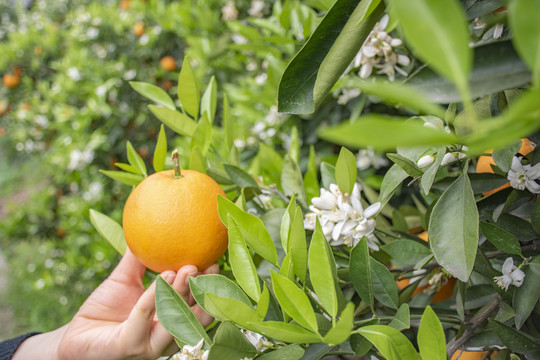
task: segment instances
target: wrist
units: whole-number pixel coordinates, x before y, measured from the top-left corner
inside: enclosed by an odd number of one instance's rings
[[[13,356],[12,360],[29,360],[33,359],[52,360],[58,359],[58,346],[65,332],[67,325],[65,325],[55,330],[30,337],[23,341],[17,349]]]

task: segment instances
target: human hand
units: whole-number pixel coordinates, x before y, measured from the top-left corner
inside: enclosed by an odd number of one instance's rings
[[[24,356],[24,350],[32,349],[27,346],[34,341],[34,349],[38,349],[36,341],[49,335],[49,343],[55,339],[60,339],[57,349],[57,357],[50,357],[65,360],[76,359],[80,360],[89,359],[114,360],[119,359],[155,359],[162,355],[174,353],[177,348],[172,336],[160,324],[155,313],[155,280],[146,291],[141,280],[146,269],[128,249],[125,255],[110,276],[90,295],[69,324],[50,333],[41,334],[26,340],[15,354],[14,360],[31,358]],[[185,301],[189,304],[202,325],[207,326],[213,319],[195,303],[189,291],[188,277],[203,274],[214,274],[220,271],[216,263],[200,273],[194,265],[187,265],[176,271],[166,271],[160,274]],[[51,339],[52,333],[56,336]]]

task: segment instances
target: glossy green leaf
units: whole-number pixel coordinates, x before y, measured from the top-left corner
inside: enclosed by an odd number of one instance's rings
[[[135,174],[139,175],[140,174],[138,170],[133,166],[129,164],[123,163],[115,163],[114,165],[122,170]]]
[[[514,142],[503,148],[495,149],[492,154],[493,159],[497,165],[503,172],[507,172],[511,168],[512,160],[514,156],[519,150],[521,146],[521,142],[522,141],[518,140]]]
[[[424,174],[421,179],[421,186],[423,191],[425,195],[429,194],[434,181],[445,154],[446,154],[446,146],[440,146],[437,151],[434,162],[431,164],[427,170],[425,170]]]
[[[254,329],[248,324],[261,322],[263,319],[258,316],[253,307],[235,299],[226,298],[220,297],[211,293],[205,293],[204,298],[205,307],[209,314],[222,321],[231,321],[245,328],[253,331]]]
[[[189,278],[190,290],[195,300],[203,309],[205,308],[204,299],[205,293],[211,293],[220,297],[234,299],[242,302],[251,307],[251,301],[237,284],[223,275],[215,274],[209,274]]]
[[[336,325],[331,328],[328,333],[324,336],[323,341],[329,344],[338,345],[342,343],[348,339],[351,333],[353,325],[355,305],[350,301],[340,315],[340,318]]]
[[[178,134],[190,137],[192,136],[196,129],[197,125],[190,117],[178,111],[160,107],[149,105],[150,110],[161,122],[167,126],[172,130]]]
[[[258,352],[256,348],[249,342],[244,334],[240,330],[240,329],[230,322],[226,321],[221,323],[213,339],[213,344],[208,355],[208,360],[235,360],[254,357]]]
[[[192,136],[191,143],[191,148],[198,147],[203,155],[207,154],[211,144],[212,135],[212,126],[206,114],[203,114],[200,119]]]
[[[247,248],[245,241],[237,223],[229,213],[227,222],[229,243],[228,247],[229,255],[229,260],[233,274],[238,283],[250,298],[251,298],[258,303],[261,292],[256,268],[251,257],[251,253]]]
[[[266,315],[270,304],[270,292],[265,282],[263,282],[263,290],[262,292],[259,300],[256,307],[256,312],[261,318],[265,318]]]
[[[258,332],[270,338],[290,343],[314,343],[322,341],[320,335],[293,324],[275,321],[264,321],[266,322],[249,323],[249,326],[253,328]]]
[[[271,275],[274,292],[279,303],[284,311],[299,324],[304,327],[313,332],[318,332],[318,327],[317,322],[313,308],[307,296],[294,282],[283,276],[272,271],[271,270]]]
[[[237,224],[244,239],[248,246],[254,251],[272,264],[277,265],[278,259],[277,252],[273,242],[261,219],[240,209],[240,208],[229,200],[221,196],[218,196],[218,211],[220,218],[224,224],[228,227],[228,215],[232,216]]]
[[[517,50],[523,59],[527,63],[533,74],[533,82],[536,86],[540,86],[540,25],[537,16],[540,12],[540,3],[536,0],[517,0],[509,2],[509,20],[513,35],[512,39],[515,45]]]
[[[188,57],[185,57],[183,63],[180,73],[178,83],[178,98],[182,106],[187,113],[193,118],[197,119],[199,112],[199,108],[200,96],[199,91],[195,77],[190,63]]]
[[[480,224],[480,229],[489,242],[493,245],[500,250],[508,253],[517,255],[521,255],[521,246],[518,239],[514,235],[500,227],[496,225],[487,222],[481,221]]]
[[[374,296],[381,304],[397,310],[398,308],[398,289],[394,279],[391,273],[384,265],[372,258],[370,258],[371,271],[371,275],[373,283],[373,290]]]
[[[337,183],[335,177],[335,167],[332,165],[328,163],[323,161],[324,162],[321,162],[320,166],[322,185],[325,189],[329,189],[330,184],[335,184]]]
[[[304,349],[300,345],[292,344],[287,346],[281,347],[275,350],[270,352],[266,352],[256,359],[260,360],[297,360],[301,359],[304,354]]]
[[[291,225],[290,235],[288,243],[289,249],[289,253],[291,254],[294,272],[302,281],[305,281],[307,274],[307,261],[308,263],[306,236],[304,226],[304,218],[301,207],[297,205]]]
[[[113,247],[117,251],[122,255],[125,253],[127,245],[126,242],[122,226],[114,220],[109,217],[108,216],[93,209],[89,210],[90,219],[91,223],[101,236],[109,242]]]
[[[538,234],[540,234],[540,201],[536,201],[533,208],[531,215],[531,225],[534,231]]]
[[[423,175],[422,171],[414,162],[407,158],[399,154],[395,153],[387,153],[386,156],[394,163],[402,168],[409,176],[414,177],[418,177]]]
[[[294,273],[292,257],[290,253],[283,258],[283,260],[281,266],[279,270],[279,274],[284,276],[291,280],[294,280]]]
[[[306,3],[320,10],[322,10],[326,11],[330,9],[335,2],[337,0],[306,0]]]
[[[336,317],[338,310],[338,306],[337,295],[335,289],[335,283],[334,279],[338,276],[335,273],[335,262],[333,254],[324,235],[319,221],[317,219],[315,230],[312,237],[309,249],[309,256],[308,258],[311,283],[316,294],[326,311],[332,318]]]
[[[145,97],[154,102],[171,110],[175,110],[176,109],[175,105],[173,101],[167,93],[161,88],[157,86],[148,83],[131,81],[129,83],[132,88],[140,94]]]
[[[359,24],[358,23],[365,14],[365,3],[358,0],[338,0],[328,12],[310,38],[286,68],[279,86],[278,105],[280,112],[295,113],[311,113],[319,106],[354,58],[366,38],[381,15],[384,6],[379,6],[369,17]]]
[[[410,311],[409,307],[407,303],[403,303],[399,308],[395,316],[388,325],[392,327],[397,330],[402,330],[411,328],[410,327]]]
[[[398,107],[403,107],[423,114],[436,116],[440,118],[445,118],[445,111],[442,107],[431,102],[424,94],[413,87],[408,85],[395,83],[396,82],[368,81],[355,78],[345,83],[346,87],[358,88],[364,93],[375,96],[382,101]]]
[[[280,235],[282,247],[285,253],[289,253],[289,241],[291,234],[291,230],[296,211],[296,206],[297,208],[295,196],[293,193],[290,200],[286,210],[283,215],[280,228]]]
[[[138,173],[146,177],[147,175],[147,171],[146,166],[143,159],[141,157],[136,151],[130,141],[127,141],[126,146],[127,155],[129,163],[135,168],[137,169]]]
[[[143,179],[144,181],[144,176],[136,174],[128,173],[122,171],[104,170],[99,170],[101,174],[102,173],[110,178],[128,185],[134,185],[132,186],[138,185]]]
[[[319,195],[320,189],[318,178],[317,163],[315,149],[313,145],[310,148],[308,163],[308,167],[303,179],[305,191],[306,191],[307,201],[310,202],[313,197],[317,197]]]
[[[355,123],[349,123],[345,122],[337,126],[326,128],[322,128],[319,132],[319,136],[326,140],[337,144],[355,148],[361,148],[370,146],[377,150],[382,151],[392,150],[399,146],[427,146],[452,143],[458,142],[454,135],[438,130],[423,126],[423,122],[417,121],[404,121],[404,119],[388,117],[380,114],[370,114],[361,117]]]
[[[528,335],[509,326],[491,319],[488,319],[490,327],[494,330],[496,334],[507,348],[515,352],[523,353],[527,353],[536,352],[537,357],[540,350],[540,345],[537,340]]]
[[[235,132],[235,124],[232,118],[230,107],[228,100],[227,94],[224,94],[223,103],[223,110],[222,114],[223,120],[223,127],[226,145],[228,150],[230,151],[234,145],[234,140],[236,139]]]
[[[339,154],[336,164],[335,171],[335,175],[338,187],[342,192],[347,194],[351,194],[354,186],[356,182],[357,173],[357,169],[356,158],[354,154],[346,148],[342,147]]]
[[[417,241],[406,239],[398,239],[382,246],[382,249],[391,256],[391,263],[397,268],[404,268],[414,266],[418,262],[426,257],[431,255],[432,253],[429,247]]]
[[[375,345],[381,354],[388,359],[395,360],[418,360],[420,359],[412,343],[400,332],[392,327],[381,325],[369,325],[363,327],[358,330],[359,333],[370,341],[374,345]]]
[[[307,207],[307,200],[303,182],[302,174],[298,165],[289,155],[286,155],[283,162],[283,166],[281,176],[281,184],[284,192],[286,196],[292,196],[293,192],[295,194],[298,200],[303,206]]]
[[[447,188],[433,208],[429,222],[429,233],[430,239],[429,243],[437,262],[451,274],[462,281],[467,282],[474,265],[478,242],[478,222],[479,216],[469,178],[464,172]]]
[[[460,2],[456,0],[440,1],[412,0],[407,2],[391,0],[392,14],[396,16],[403,31],[408,44],[412,47],[416,55],[431,67],[457,85],[461,92],[467,85],[467,79],[472,66],[472,50],[469,46],[470,38],[468,26],[464,12]]]
[[[234,182],[236,184],[241,188],[250,186],[254,187],[258,187],[257,182],[253,178],[253,177],[246,172],[240,168],[236,166],[228,164],[224,164],[224,167],[227,173]]]
[[[418,344],[422,359],[445,360],[447,359],[445,334],[440,320],[430,306],[427,306],[422,316],[418,332]]]
[[[280,154],[276,151],[271,146],[261,143],[259,147],[258,157],[260,161],[262,175],[265,180],[265,183],[274,183],[279,186],[281,183],[281,176],[283,165],[283,160]]]
[[[192,146],[189,161],[189,169],[197,171],[201,173],[206,174],[206,161],[205,157],[202,153],[198,146]]]
[[[391,198],[396,190],[400,185],[409,175],[398,165],[394,164],[387,172],[384,177],[381,186],[379,197],[382,207],[384,207]]]
[[[349,266],[350,270],[351,281],[355,290],[362,300],[366,303],[373,309],[374,305],[374,293],[372,275],[370,264],[369,250],[366,237],[363,237],[352,250],[351,253]]]
[[[159,133],[158,138],[154,152],[153,159],[153,165],[155,172],[158,172],[164,170],[167,153],[167,141],[166,136],[165,129],[163,124],[161,124]]]
[[[164,328],[176,338],[185,343],[194,346],[203,338],[205,339],[205,348],[212,344],[211,340],[190,307],[168,283],[159,276],[156,280],[156,313],[161,324]]]
[[[517,314],[515,320],[516,328],[520,329],[528,318],[538,301],[540,294],[540,256],[538,256],[530,262],[528,266],[524,268],[525,278],[523,284],[515,290],[513,298],[513,307]]]
[[[212,76],[208,85],[202,97],[201,102],[201,115],[206,114],[210,122],[213,124],[216,111],[217,103],[217,86],[216,81],[214,76]]]

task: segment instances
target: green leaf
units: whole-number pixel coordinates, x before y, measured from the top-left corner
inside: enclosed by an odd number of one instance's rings
[[[266,352],[261,356],[256,359],[260,360],[297,360],[301,359],[304,354],[304,349],[300,345],[292,344],[282,347],[270,352]]]
[[[397,165],[401,167],[409,176],[414,177],[418,177],[423,175],[422,171],[414,162],[407,158],[399,154],[395,153],[387,153],[386,156],[393,162]]]
[[[122,170],[135,174],[139,175],[140,174],[138,170],[133,166],[129,164],[123,163],[115,163],[114,165]]]
[[[316,294],[326,311],[332,318],[336,317],[338,310],[338,304],[334,278],[336,278],[335,268],[336,268],[333,254],[323,233],[320,223],[317,218],[314,232],[311,240],[308,257],[311,283]]]
[[[320,335],[293,324],[275,321],[256,322],[249,323],[249,326],[265,336],[274,339],[290,343],[316,343],[322,341]]]
[[[156,313],[161,324],[164,328],[176,338],[185,343],[193,346],[197,344],[201,339],[205,339],[205,348],[212,344],[212,342],[199,321],[189,306],[167,282],[159,276],[156,280]]]
[[[311,145],[310,148],[308,163],[308,168],[303,180],[307,198],[308,203],[314,197],[318,197],[320,189],[318,178],[317,163],[315,149],[313,145]]]
[[[261,143],[259,146],[258,158],[259,158],[261,166],[261,171],[264,179],[265,179],[264,183],[274,183],[280,186],[281,182],[281,176],[283,165],[283,160],[279,153],[276,152],[271,146]]]
[[[232,216],[237,224],[244,239],[248,246],[254,251],[272,264],[277,265],[278,261],[278,257],[276,249],[272,240],[261,219],[240,209],[240,208],[229,200],[221,196],[218,196],[218,212],[221,220],[228,228],[228,217]]]
[[[280,237],[283,250],[287,254],[289,251],[289,243],[291,235],[292,224],[295,216],[296,210],[297,205],[296,204],[295,195],[293,194],[290,200],[287,208],[283,215],[280,228]]]
[[[106,215],[99,212],[91,208],[89,211],[91,223],[101,236],[109,242],[118,253],[124,255],[127,246],[122,226],[114,220]]]
[[[351,251],[350,262],[350,271],[351,281],[354,288],[362,300],[366,303],[373,309],[374,305],[374,293],[372,275],[370,263],[369,249],[367,243],[367,238],[364,236]]]
[[[220,297],[211,293],[205,293],[204,298],[204,303],[209,314],[222,321],[231,321],[249,330],[255,331],[255,329],[248,324],[252,323],[257,323],[262,321],[262,320],[251,306],[235,299]]]
[[[199,109],[200,96],[195,77],[191,65],[187,56],[184,59],[182,67],[180,73],[178,83],[178,98],[184,109],[190,116],[196,119],[198,117]]]
[[[233,122],[231,118],[230,107],[227,96],[228,95],[224,94],[223,103],[223,125],[225,140],[226,145],[228,150],[230,151],[234,145],[235,135],[235,125],[234,120]]]
[[[204,298],[206,293],[211,293],[220,297],[234,299],[242,302],[251,307],[251,301],[237,284],[223,275],[215,274],[209,274],[189,278],[190,290],[197,303],[205,310]]]
[[[200,119],[192,136],[191,143],[191,148],[198,147],[203,155],[206,155],[210,147],[211,143],[212,135],[211,137],[212,131],[212,126],[206,114],[203,114]]]
[[[335,169],[335,175],[338,186],[342,192],[347,194],[351,194],[354,186],[356,182],[357,172],[356,156],[350,151],[344,147],[342,147],[338,157]]]
[[[347,88],[351,87],[360,89],[364,93],[375,96],[384,102],[400,107],[402,106],[406,108],[423,114],[436,116],[440,118],[445,118],[445,109],[433,103],[422,93],[413,87],[408,85],[400,84],[392,82],[372,81],[367,81],[356,78],[348,81],[344,84]]]
[[[391,263],[397,268],[404,268],[413,266],[420,261],[428,256],[430,256],[432,253],[429,247],[417,241],[406,239],[398,239],[382,246],[382,249],[391,256]]]
[[[437,316],[430,306],[428,305],[424,311],[420,323],[418,334],[418,344],[422,359],[445,360],[447,359],[445,334],[441,323]]]
[[[239,284],[249,297],[258,303],[261,292],[258,275],[249,250],[247,249],[246,244],[237,223],[229,213],[227,222],[229,243],[229,260],[233,274]]]
[[[338,345],[342,343],[348,339],[350,335],[351,331],[353,327],[355,305],[350,301],[340,315],[340,318],[336,325],[331,328],[328,333],[324,336],[323,341],[326,343],[333,345]]]
[[[127,141],[126,146],[127,154],[129,163],[135,168],[137,169],[138,173],[146,177],[147,175],[147,171],[146,166],[143,159],[141,157],[136,151],[130,141]]]
[[[513,300],[513,307],[517,314],[515,320],[516,328],[520,329],[528,318],[538,301],[540,294],[540,256],[538,256],[530,262],[528,266],[524,268],[525,278],[523,284],[515,290]]]
[[[241,188],[246,187],[258,187],[257,182],[246,172],[240,168],[236,166],[228,164],[224,164],[224,168],[229,176],[234,182],[236,184]]]
[[[389,270],[385,266],[374,259],[370,257],[371,271],[371,275],[373,283],[373,288],[374,296],[381,304],[397,310],[398,308],[398,290],[393,277]]]
[[[319,106],[354,58],[366,38],[381,15],[383,8],[382,4],[366,19],[358,25],[365,12],[366,3],[358,0],[338,0],[328,12],[310,38],[286,68],[279,86],[278,101],[279,112],[294,113],[312,113]]]
[[[536,201],[533,208],[531,215],[531,223],[532,227],[537,234],[540,234],[540,201]]]
[[[271,275],[274,292],[279,303],[284,311],[296,321],[297,323],[313,332],[317,332],[318,328],[317,322],[313,308],[306,294],[293,282],[287,278],[271,270]]]
[[[270,292],[265,282],[263,282],[263,290],[260,297],[258,304],[257,302],[256,312],[261,318],[265,318],[266,314],[267,314],[270,303]]]
[[[391,0],[392,14],[396,16],[403,31],[408,44],[412,47],[417,56],[435,70],[456,84],[462,92],[467,86],[467,79],[472,66],[472,50],[469,46],[470,38],[467,21],[462,7],[458,0],[438,1],[412,0],[407,2]]]
[[[357,331],[359,333],[370,341],[374,345],[375,345],[381,354],[388,359],[395,360],[418,360],[420,359],[414,347],[408,339],[400,332],[392,327],[381,325],[370,325],[362,327]]]
[[[281,184],[284,192],[286,196],[292,196],[293,192],[295,194],[298,200],[305,207],[307,207],[307,200],[303,182],[302,174],[298,165],[289,155],[286,155],[284,159],[282,171],[281,176]]]
[[[143,96],[154,102],[171,110],[175,110],[176,109],[175,105],[173,101],[167,93],[161,88],[157,86],[148,83],[131,81],[129,83],[132,88],[137,92]]]
[[[201,115],[207,114],[206,115],[211,123],[213,123],[215,115],[217,104],[217,86],[215,76],[212,76],[208,85],[202,97],[201,104]]]
[[[198,146],[192,146],[189,161],[189,169],[197,171],[206,174],[206,161],[205,157],[202,153]]]
[[[297,206],[295,212],[291,225],[290,235],[288,243],[289,248],[289,252],[292,258],[294,273],[303,281],[305,281],[307,274],[307,249],[306,236],[304,226],[304,217],[300,206]]]
[[[429,222],[429,243],[437,262],[451,274],[462,281],[467,282],[474,265],[478,242],[478,211],[469,179],[464,172],[454,181],[442,195],[433,208]]]
[[[424,173],[421,179],[421,186],[423,191],[425,195],[429,195],[432,186],[436,176],[445,154],[446,154],[446,146],[441,146],[438,150],[434,161]]]
[[[143,180],[144,180],[144,176],[136,174],[127,173],[122,171],[100,170],[99,169],[100,173],[101,173],[105,175],[114,180],[124,183],[124,184],[136,186],[137,185]]]
[[[172,130],[178,134],[186,136],[191,137],[196,130],[197,124],[188,116],[175,110],[149,105],[150,110],[162,123],[166,125]]]
[[[493,159],[497,165],[503,172],[507,172],[511,168],[512,160],[514,156],[520,149],[522,141],[518,140],[503,148],[495,149],[492,154]]]
[[[294,162],[298,164],[300,160],[300,143],[297,126],[293,126],[290,137],[290,143],[289,147],[288,154]]]
[[[370,114],[361,117],[355,123],[349,123],[345,122],[337,126],[326,128],[322,128],[319,132],[319,136],[324,139],[337,144],[355,148],[361,148],[370,146],[377,150],[382,151],[392,150],[400,146],[428,146],[458,142],[454,135],[438,130],[423,126],[423,121],[404,121],[404,119],[388,117],[380,114]]]
[[[258,352],[256,348],[250,343],[242,332],[233,323],[226,321],[221,323],[214,337],[214,342],[208,354],[208,360],[235,360],[254,357]]]
[[[509,5],[509,20],[513,35],[512,39],[518,52],[532,71],[533,75],[533,83],[536,87],[540,85],[540,25],[537,16],[540,12],[540,3],[535,0],[520,0],[518,1],[511,1]]]
[[[524,353],[538,352],[540,350],[540,346],[537,340],[524,333],[517,330],[511,327],[491,319],[488,319],[490,325],[505,346],[509,349],[515,352]]]
[[[384,177],[382,182],[379,196],[379,200],[381,203],[381,207],[385,206],[401,183],[409,176],[399,165],[395,164],[387,171]]]
[[[155,172],[158,172],[164,170],[166,157],[167,153],[167,142],[165,130],[163,124],[161,124],[159,133],[158,138],[154,152],[153,161],[153,165]]]
[[[512,254],[521,255],[521,246],[518,239],[514,235],[500,227],[496,225],[482,221],[480,223],[480,229],[489,242],[493,245],[498,249],[505,252]]]
[[[400,330],[409,329],[410,327],[410,311],[409,307],[407,303],[403,303],[399,308],[394,318],[388,325],[396,329],[396,330]]]
[[[330,184],[335,184],[337,183],[335,177],[335,167],[332,165],[328,163],[323,161],[320,165],[321,176],[322,182],[322,186],[326,189],[330,188]],[[318,191],[317,194],[319,194]]]
[[[474,48],[474,62],[473,69],[469,77],[469,85],[472,98],[480,98],[493,93],[524,86],[531,81],[531,74],[526,65],[513,48],[511,41],[499,41],[479,46]],[[408,78],[407,83],[416,88],[426,97],[434,102],[446,104],[461,101],[460,96],[455,86],[447,80],[437,74],[428,67],[424,68]]]

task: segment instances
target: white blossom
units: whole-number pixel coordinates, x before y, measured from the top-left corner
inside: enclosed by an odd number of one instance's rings
[[[341,88],[342,94],[338,96],[338,101],[337,99],[338,104],[342,105],[346,105],[350,100],[359,96],[361,92],[360,89],[349,89],[343,88],[342,90]]]
[[[321,188],[320,196],[312,199],[312,205],[308,208],[312,211],[305,215],[304,227],[310,230],[314,230],[317,218],[319,220],[324,234],[332,246],[336,246],[344,244],[350,247],[354,247],[363,236],[367,237],[369,247],[375,250],[379,249],[378,244],[378,240],[373,233],[375,228],[375,221],[373,218],[379,211],[381,207],[381,202],[375,203],[364,209],[361,200],[361,185],[356,183],[351,194],[346,194],[341,192],[336,184],[331,184],[328,189]]]
[[[236,9],[235,2],[233,1],[228,1],[225,6],[221,9],[222,15],[222,19],[225,20],[236,20],[238,16],[238,10]]]
[[[435,156],[431,154],[427,155],[425,155],[419,158],[416,163],[419,168],[424,168],[429,166],[434,163],[435,157]]]
[[[249,10],[248,9],[248,14],[253,17],[263,17],[263,13],[265,6],[265,2],[262,0],[254,0],[251,2],[251,6]]]
[[[246,330],[242,330],[242,331],[246,338],[257,350],[258,351],[264,351],[273,345],[267,338],[260,334],[252,331]]]
[[[181,351],[171,357],[174,360],[207,360],[209,355],[209,350],[202,350],[204,339],[201,339],[195,346],[185,345],[181,350]]]
[[[394,81],[396,71],[406,77],[408,73],[397,65],[407,66],[411,63],[409,57],[403,54],[399,54],[394,51],[394,48],[402,45],[402,41],[396,38],[392,38],[385,30],[388,24],[389,18],[386,13],[374,27],[362,46],[354,61],[354,67],[361,66],[359,74],[361,78],[365,78],[369,77],[374,69],[378,69],[377,74],[386,74],[390,81]]]
[[[510,285],[513,285],[517,287],[520,287],[524,281],[525,275],[523,271],[515,266],[514,265],[513,259],[510,257],[505,260],[505,261],[502,267],[502,276],[493,277],[498,286],[505,290],[507,290]]]
[[[441,166],[443,166],[461,159],[465,157],[467,155],[466,154],[462,152],[455,151],[453,152],[449,152],[445,154],[441,162]]]
[[[84,151],[78,150],[73,150],[70,154],[70,160],[68,166],[68,170],[72,171],[78,169],[82,169],[86,165],[92,162],[94,158],[94,151],[89,149],[82,150]]]
[[[80,81],[82,78],[79,71],[76,67],[70,67],[67,71],[67,75],[74,81]]]
[[[528,165],[523,165],[521,161],[523,159],[520,157],[514,156],[512,162],[511,168],[508,172],[507,178],[513,188],[520,190],[528,190],[534,194],[540,194],[540,186],[535,180],[540,179],[540,163],[534,166]]]
[[[362,149],[357,153],[356,158],[356,162],[358,169],[363,170],[367,169],[371,167],[378,169],[388,165],[388,160],[384,156],[376,154],[375,153],[373,148],[365,148],[367,149]]]

